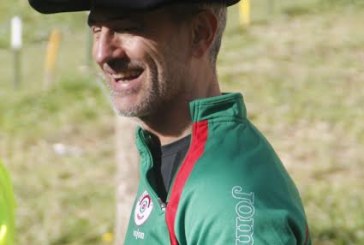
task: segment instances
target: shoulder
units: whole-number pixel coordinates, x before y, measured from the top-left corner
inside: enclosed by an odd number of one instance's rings
[[[202,188],[226,186],[230,188],[236,186],[243,186],[249,189],[259,191],[259,187],[272,188],[275,186],[265,184],[270,181],[277,185],[282,184],[286,184],[291,181],[286,170],[272,147],[262,134],[248,121],[243,124],[231,124],[231,128],[227,125],[223,126],[226,128],[222,133],[218,130],[212,131],[208,138],[202,154],[196,162],[188,182],[194,185],[209,185]]]
[[[248,125],[244,128],[228,130],[224,136],[207,143],[203,153],[196,163],[189,177],[183,190],[178,210],[179,218],[188,228],[185,232],[195,236],[203,236],[213,231],[221,235],[219,239],[226,239],[217,244],[229,244],[233,241],[256,239],[270,243],[276,241],[276,244],[292,244],[295,239],[303,239],[306,226],[305,215],[297,189],[272,148],[263,136],[252,125]]]

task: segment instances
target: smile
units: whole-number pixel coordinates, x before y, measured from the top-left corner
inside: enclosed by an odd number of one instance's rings
[[[144,70],[142,69],[132,69],[134,70],[129,70],[125,71],[115,74],[110,74],[110,75],[115,82],[129,82],[137,78],[142,74]]]

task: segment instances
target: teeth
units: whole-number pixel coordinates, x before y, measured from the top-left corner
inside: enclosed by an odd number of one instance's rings
[[[112,75],[112,78],[116,80],[128,80],[139,76],[141,72],[140,70],[129,70],[131,71],[127,71],[122,73]]]

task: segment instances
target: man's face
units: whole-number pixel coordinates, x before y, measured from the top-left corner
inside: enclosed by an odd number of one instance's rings
[[[109,10],[95,10],[90,12],[89,21],[94,36],[93,55],[104,74],[107,85],[110,91],[114,107],[121,114],[126,116],[141,117],[149,116],[161,111],[167,105],[181,98],[185,92],[189,74],[190,54],[188,50],[189,38],[187,25],[177,24],[170,20],[170,16],[166,10],[161,9],[152,12],[127,14]]]

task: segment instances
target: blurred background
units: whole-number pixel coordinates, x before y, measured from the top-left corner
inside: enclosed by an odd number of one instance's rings
[[[364,244],[364,30],[364,1],[358,0],[251,0],[250,18],[241,18],[238,5],[230,8],[228,24],[218,64],[219,76],[224,91],[240,91],[244,95],[250,119],[260,128],[275,148],[298,186],[305,205],[314,244],[324,245],[335,244]],[[32,11],[25,0],[13,0],[0,2],[0,156],[12,177],[17,204],[16,219],[18,245],[104,244],[113,244],[115,220],[115,117],[90,54],[90,33],[86,23],[86,13],[45,15]],[[11,24],[17,15],[22,21],[22,42],[20,46],[11,46]]]

